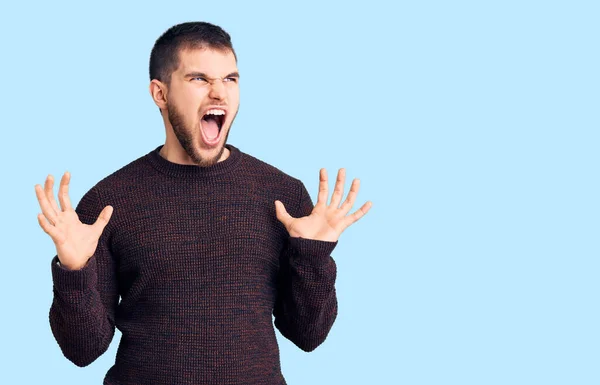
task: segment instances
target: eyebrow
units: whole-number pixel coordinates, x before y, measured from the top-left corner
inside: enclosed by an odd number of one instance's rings
[[[187,74],[186,73],[185,78],[202,77],[210,79],[213,79],[204,73],[200,72],[191,72]],[[233,72],[222,78],[227,78],[232,77],[239,78],[240,76],[238,72]]]

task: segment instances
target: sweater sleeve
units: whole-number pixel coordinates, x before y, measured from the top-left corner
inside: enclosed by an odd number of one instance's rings
[[[52,260],[51,267],[53,283],[53,299],[49,313],[49,319],[52,332],[65,357],[78,366],[83,367],[89,365],[107,350],[113,337],[115,329],[115,313],[119,298],[116,278],[115,263],[108,244],[111,224],[110,220],[100,238],[95,252],[82,269],[70,270],[60,265],[57,254]],[[95,186],[84,195],[75,209],[82,223],[93,224],[104,207],[100,201],[99,193]]]
[[[278,293],[273,313],[275,318],[274,324],[284,337],[288,339],[301,349],[307,352],[314,350],[325,340],[337,316],[338,306],[335,288],[336,270],[336,265],[330,254],[338,242],[321,241],[295,237],[289,237],[281,255],[277,287]],[[304,185],[300,181],[300,201],[296,212],[290,214],[296,217],[302,217],[310,214],[314,206]]]

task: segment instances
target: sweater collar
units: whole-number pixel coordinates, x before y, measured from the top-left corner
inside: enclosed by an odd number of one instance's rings
[[[203,178],[233,171],[237,166],[242,158],[242,154],[238,148],[230,144],[225,144],[225,147],[231,152],[225,160],[218,162],[212,166],[204,167],[193,165],[185,165],[172,162],[162,157],[159,152],[164,145],[159,146],[145,156],[154,168],[163,173],[174,177],[191,178]]]

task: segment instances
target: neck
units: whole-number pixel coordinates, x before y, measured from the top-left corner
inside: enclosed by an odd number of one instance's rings
[[[215,177],[227,173],[232,172],[237,167],[243,157],[238,149],[230,144],[226,145],[222,159],[210,166],[205,167],[195,164],[183,163],[169,160],[171,152],[168,148],[165,150],[163,145],[158,146],[157,148],[149,153],[147,158],[156,169],[171,176],[180,177],[188,179],[192,179],[196,178],[203,179]]]
[[[160,156],[171,162],[184,165],[196,165],[182,147],[178,143],[175,145],[171,145],[167,139],[165,144],[162,148],[159,153]],[[230,153],[229,149],[224,146],[223,151],[217,162],[218,163],[223,161],[229,157]]]

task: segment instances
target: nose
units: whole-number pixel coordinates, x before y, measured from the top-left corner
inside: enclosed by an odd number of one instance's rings
[[[226,96],[226,88],[224,84],[222,79],[214,79],[211,83],[209,95],[210,98],[218,100],[224,100]]]

